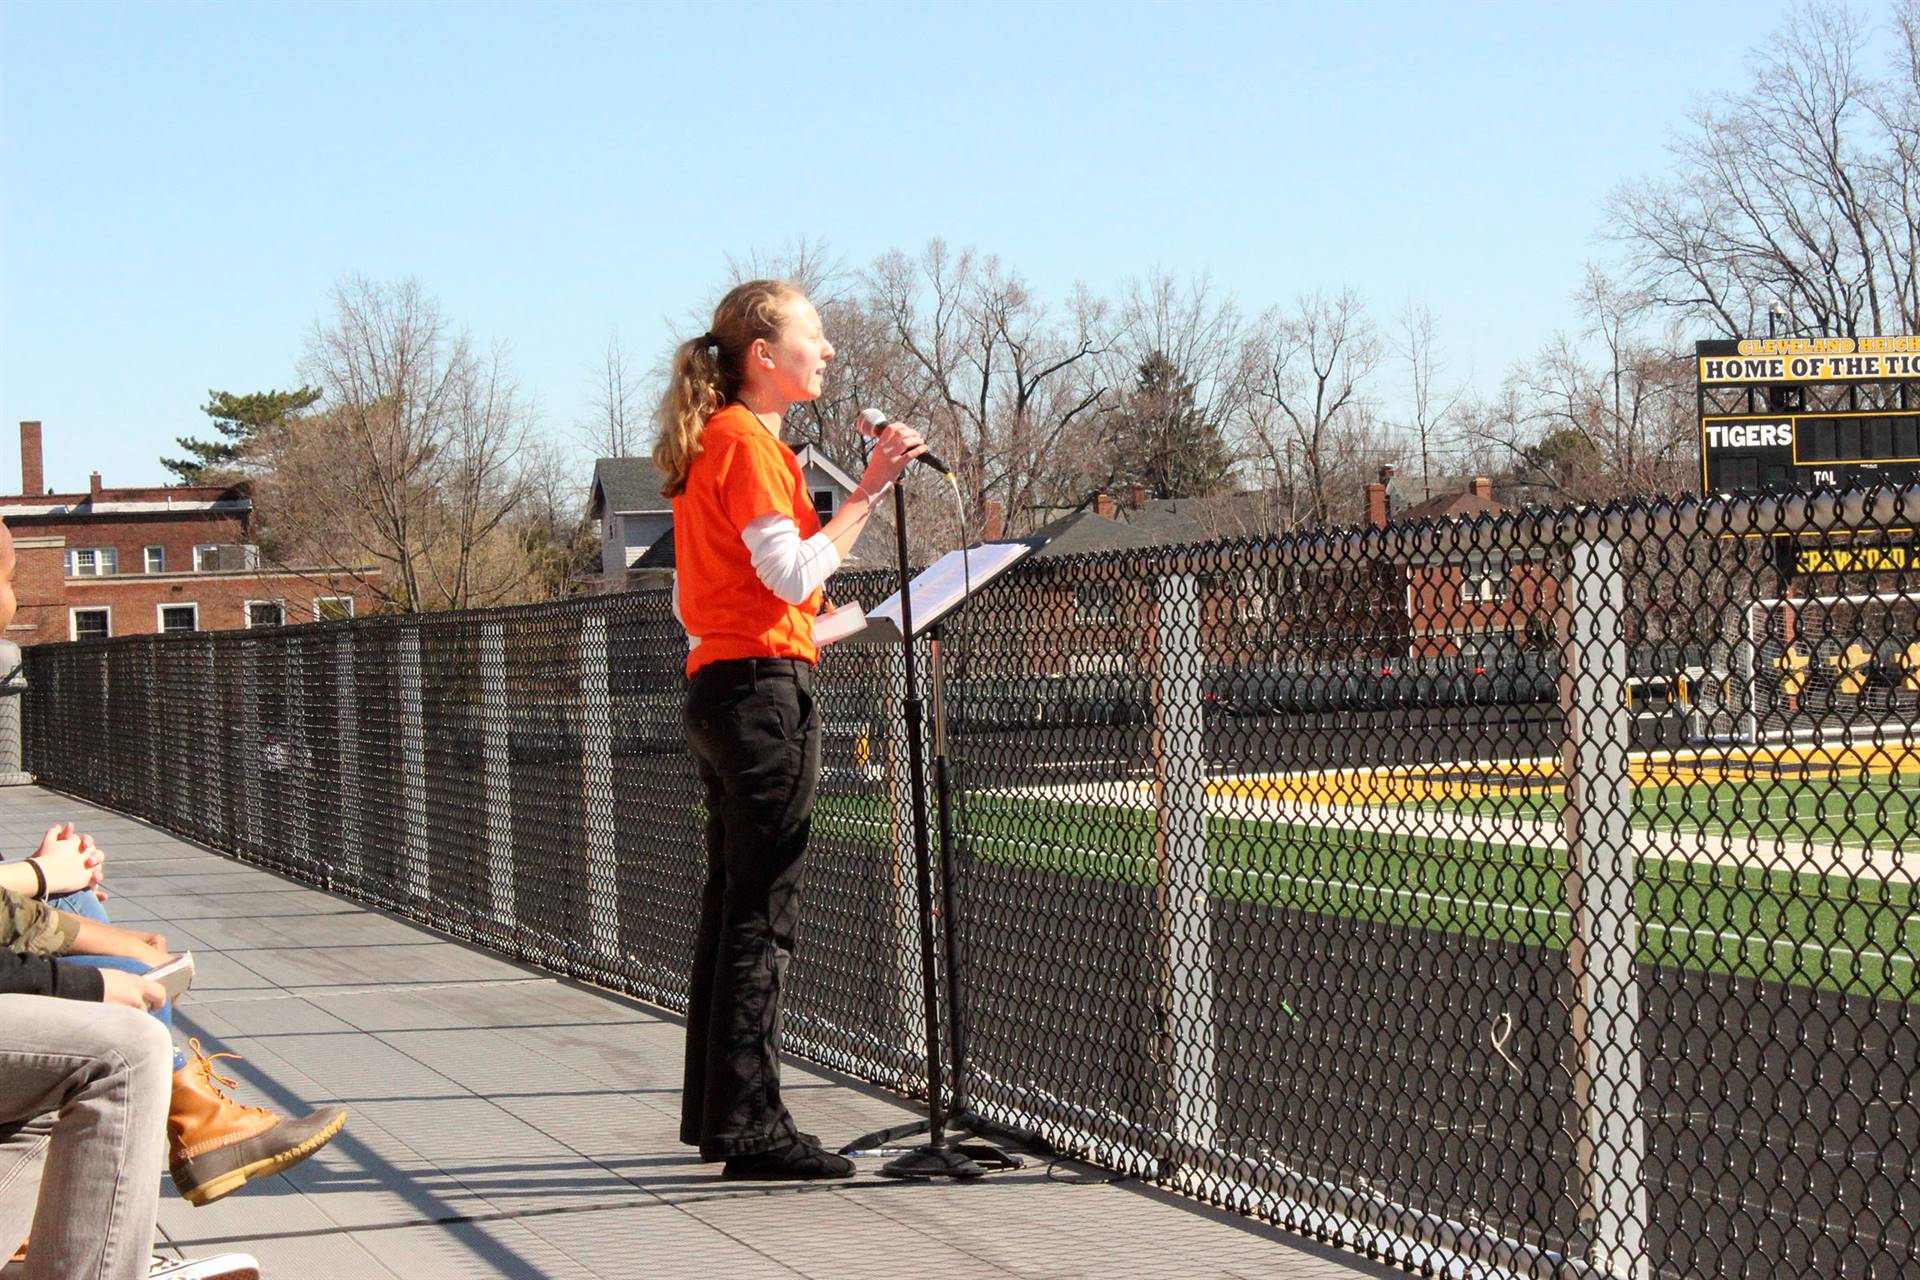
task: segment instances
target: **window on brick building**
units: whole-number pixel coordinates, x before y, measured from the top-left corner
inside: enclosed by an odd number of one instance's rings
[[[111,609],[107,607],[91,608],[74,608],[70,610],[70,633],[72,639],[79,640],[108,638],[111,634]]]
[[[149,546],[144,549],[145,571],[150,574],[158,574],[166,572],[166,559],[164,546]]]
[[[1118,621],[1121,603],[1121,592],[1118,584],[1107,582],[1077,584],[1074,589],[1075,621],[1083,623],[1109,623]]]
[[[66,574],[71,577],[112,575],[119,572],[117,548],[107,547],[103,548],[68,548]]]
[[[193,552],[193,572],[251,571],[259,569],[259,547],[249,544],[201,544],[195,546]]]
[[[354,600],[351,596],[321,596],[314,599],[313,608],[316,621],[331,621],[355,617]]]
[[[1463,567],[1460,599],[1462,603],[1493,602],[1506,600],[1511,594],[1511,579],[1507,566],[1499,556],[1470,555]]]
[[[197,602],[183,604],[165,604],[158,606],[158,619],[161,633],[191,632],[199,631]]]
[[[245,626],[250,629],[257,627],[277,627],[285,625],[286,619],[284,602],[279,600],[250,600],[245,603]]]

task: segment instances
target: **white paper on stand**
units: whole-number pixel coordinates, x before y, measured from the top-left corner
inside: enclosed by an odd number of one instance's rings
[[[919,633],[964,601],[969,588],[976,590],[1033,550],[1029,544],[1019,542],[985,544],[962,551],[950,552],[918,574],[909,584],[912,619],[915,632]],[[890,622],[897,636],[901,628],[900,594],[896,592],[875,608],[870,617]]]
[[[864,630],[867,625],[866,616],[857,601],[836,607],[832,613],[818,615],[813,624],[813,638],[816,646],[825,646]]]

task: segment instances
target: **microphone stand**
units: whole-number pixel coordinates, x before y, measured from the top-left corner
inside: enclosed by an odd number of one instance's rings
[[[969,1180],[983,1176],[986,1170],[967,1155],[948,1146],[944,1128],[939,998],[932,916],[931,861],[925,799],[926,774],[922,739],[922,705],[919,696],[911,607],[906,507],[903,482],[895,481],[895,508],[897,568],[901,602],[901,639],[905,686],[904,711],[908,749],[922,974],[928,1104],[927,1143],[904,1153],[883,1167],[883,1175],[896,1178],[951,1178]],[[852,1147],[865,1146],[862,1139]]]
[[[926,1034],[928,1119],[875,1131],[845,1145],[842,1154],[878,1149],[925,1130],[928,1143],[911,1149],[882,1168],[883,1175],[898,1178],[950,1177],[969,1181],[990,1172],[1023,1167],[1021,1159],[986,1141],[949,1142],[948,1122],[975,1139],[987,1136],[1045,1151],[1048,1145],[1038,1138],[973,1114],[966,1086],[966,1050],[963,1012],[950,768],[946,748],[941,622],[930,628],[934,739],[933,773],[938,807],[948,1045],[953,1071],[953,1111],[943,1109],[939,997],[932,918],[931,862],[925,804],[926,774],[923,750],[923,711],[918,689],[911,602],[904,485],[895,483],[897,569],[901,604],[902,653],[906,687],[904,703],[912,807]]]

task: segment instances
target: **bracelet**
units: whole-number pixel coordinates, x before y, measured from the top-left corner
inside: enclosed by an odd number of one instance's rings
[[[44,870],[36,858],[27,858],[26,863],[33,870],[37,883],[37,889],[31,896],[38,900],[44,900],[48,897],[49,884]]]

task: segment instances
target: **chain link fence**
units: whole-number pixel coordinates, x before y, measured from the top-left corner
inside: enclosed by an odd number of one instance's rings
[[[1911,546],[1920,489],[1636,505],[1082,557],[1035,556],[986,588],[942,641],[968,1050],[966,1090],[977,1111],[1112,1168],[1435,1275],[1678,1277],[1835,1276],[1873,1280],[1920,1275],[1915,900],[1920,577],[1888,549]],[[700,801],[680,732],[684,641],[660,592],[508,610],[39,647],[28,655],[28,764],[47,785],[141,816],[197,841],[550,969],[683,1009],[702,864]],[[909,1093],[924,1088],[924,1045],[898,653],[846,643],[824,655],[819,682],[825,761],[785,1030],[788,1051]],[[891,580],[871,572],[835,586],[871,607]]]

